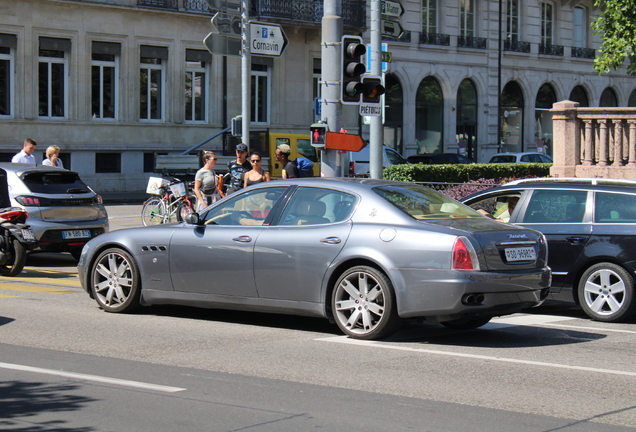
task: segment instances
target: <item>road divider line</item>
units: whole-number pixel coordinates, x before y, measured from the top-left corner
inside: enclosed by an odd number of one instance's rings
[[[16,284],[0,283],[0,290],[16,291],[27,292],[42,293],[55,294],[68,294],[77,293],[77,291],[59,288],[42,287],[25,285]]]
[[[184,388],[174,387],[134,381],[99,376],[86,374],[61,371],[7,363],[0,362],[0,368],[5,369],[27,372],[56,376],[87,381],[137,388],[141,389],[173,393],[187,390]]]
[[[499,362],[512,363],[542,367],[547,367],[556,368],[614,375],[636,377],[636,372],[623,371],[589,367],[535,361],[507,358],[455,352],[416,348],[393,345],[388,345],[380,342],[352,339],[345,336],[334,336],[336,337],[321,338],[313,339],[317,341],[337,343],[360,346],[411,352],[474,359]]]

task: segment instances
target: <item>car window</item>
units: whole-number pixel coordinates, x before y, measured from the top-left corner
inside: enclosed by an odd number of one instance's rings
[[[414,185],[407,185],[403,186],[380,186],[373,189],[375,193],[379,195],[391,204],[409,216],[417,220],[436,219],[467,218],[479,218],[483,216],[470,208],[446,196],[425,187]]]
[[[89,192],[89,188],[81,181],[77,173],[65,171],[59,172],[35,172],[25,174],[22,178],[23,183],[34,193],[58,194],[75,193],[84,193]]]
[[[493,156],[490,161],[490,163],[515,163],[517,158],[513,155],[500,155],[498,156]]]
[[[350,215],[353,210],[356,199],[354,195],[338,191],[322,188],[300,187],[292,197],[281,217],[280,225],[306,225],[327,224],[346,220]]]
[[[611,193],[597,192],[595,202],[595,222],[600,223],[624,223],[622,222],[632,223],[636,222],[636,195],[615,193]]]
[[[470,203],[470,207],[482,214],[489,216],[499,221],[508,222],[510,219],[514,211],[521,196],[521,192],[516,192],[514,193],[508,193],[504,195],[490,196],[482,200]]]
[[[306,158],[314,162],[318,162],[319,158],[317,157],[317,153],[316,148],[312,146],[309,139],[297,139],[297,148],[298,152],[301,156]]]
[[[258,189],[249,191],[223,201],[206,213],[202,218],[205,225],[262,225],[277,201],[287,189],[287,187],[269,187],[271,188]]]
[[[587,197],[587,191],[556,190],[535,190],[532,195],[522,222],[527,223],[573,223],[582,222],[585,212],[585,205]]]
[[[406,164],[407,162],[402,156],[393,150],[389,149],[385,149],[385,151],[387,158],[391,164]]]
[[[553,163],[552,159],[550,157],[543,155],[539,155],[540,161],[543,163]]]

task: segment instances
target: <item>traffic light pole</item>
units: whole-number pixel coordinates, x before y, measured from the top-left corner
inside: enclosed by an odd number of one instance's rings
[[[242,50],[241,71],[242,69],[242,108],[241,112],[242,120],[242,142],[250,148],[250,125],[251,89],[250,85],[251,73],[251,57],[249,43],[249,37],[248,32],[249,26],[248,22],[249,18],[249,0],[242,0]]]
[[[381,179],[383,176],[383,135],[382,116],[370,116],[370,177],[376,179]],[[371,24],[370,28],[371,56],[371,75],[382,76],[381,47],[381,38],[380,21],[381,19],[380,0],[371,0],[371,10],[370,16]]]
[[[338,132],[341,128],[342,108],[340,101],[340,89],[341,49],[340,44],[342,35],[341,0],[324,0],[324,12],[322,22],[321,78],[321,104],[322,118],[326,120],[330,131]],[[321,149],[321,177],[337,177],[342,176],[342,163],[339,164],[340,156],[337,150],[327,149]]]

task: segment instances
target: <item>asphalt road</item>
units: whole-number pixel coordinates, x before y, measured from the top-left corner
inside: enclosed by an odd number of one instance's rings
[[[80,287],[70,254],[43,254],[31,256],[24,272],[16,278],[0,279],[0,430],[25,431],[294,431],[319,429],[337,431],[636,431],[636,328],[633,323],[611,324],[590,321],[577,309],[551,306],[494,320],[483,328],[471,331],[453,331],[436,324],[410,323],[392,337],[378,342],[358,342],[342,336],[335,325],[321,319],[167,306],[146,308],[134,314],[123,315],[103,313]],[[139,225],[140,206],[109,206],[112,230]]]

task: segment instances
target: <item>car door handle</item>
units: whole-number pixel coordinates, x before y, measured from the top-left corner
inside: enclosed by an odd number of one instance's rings
[[[252,238],[248,236],[240,236],[232,239],[234,240],[232,241],[243,243],[248,243],[252,241]]]
[[[328,237],[320,240],[321,243],[330,244],[337,244],[341,243],[341,239],[337,237]]]
[[[572,244],[575,245],[577,245],[585,241],[587,237],[583,237],[573,236],[571,237],[566,237],[566,240]]]

